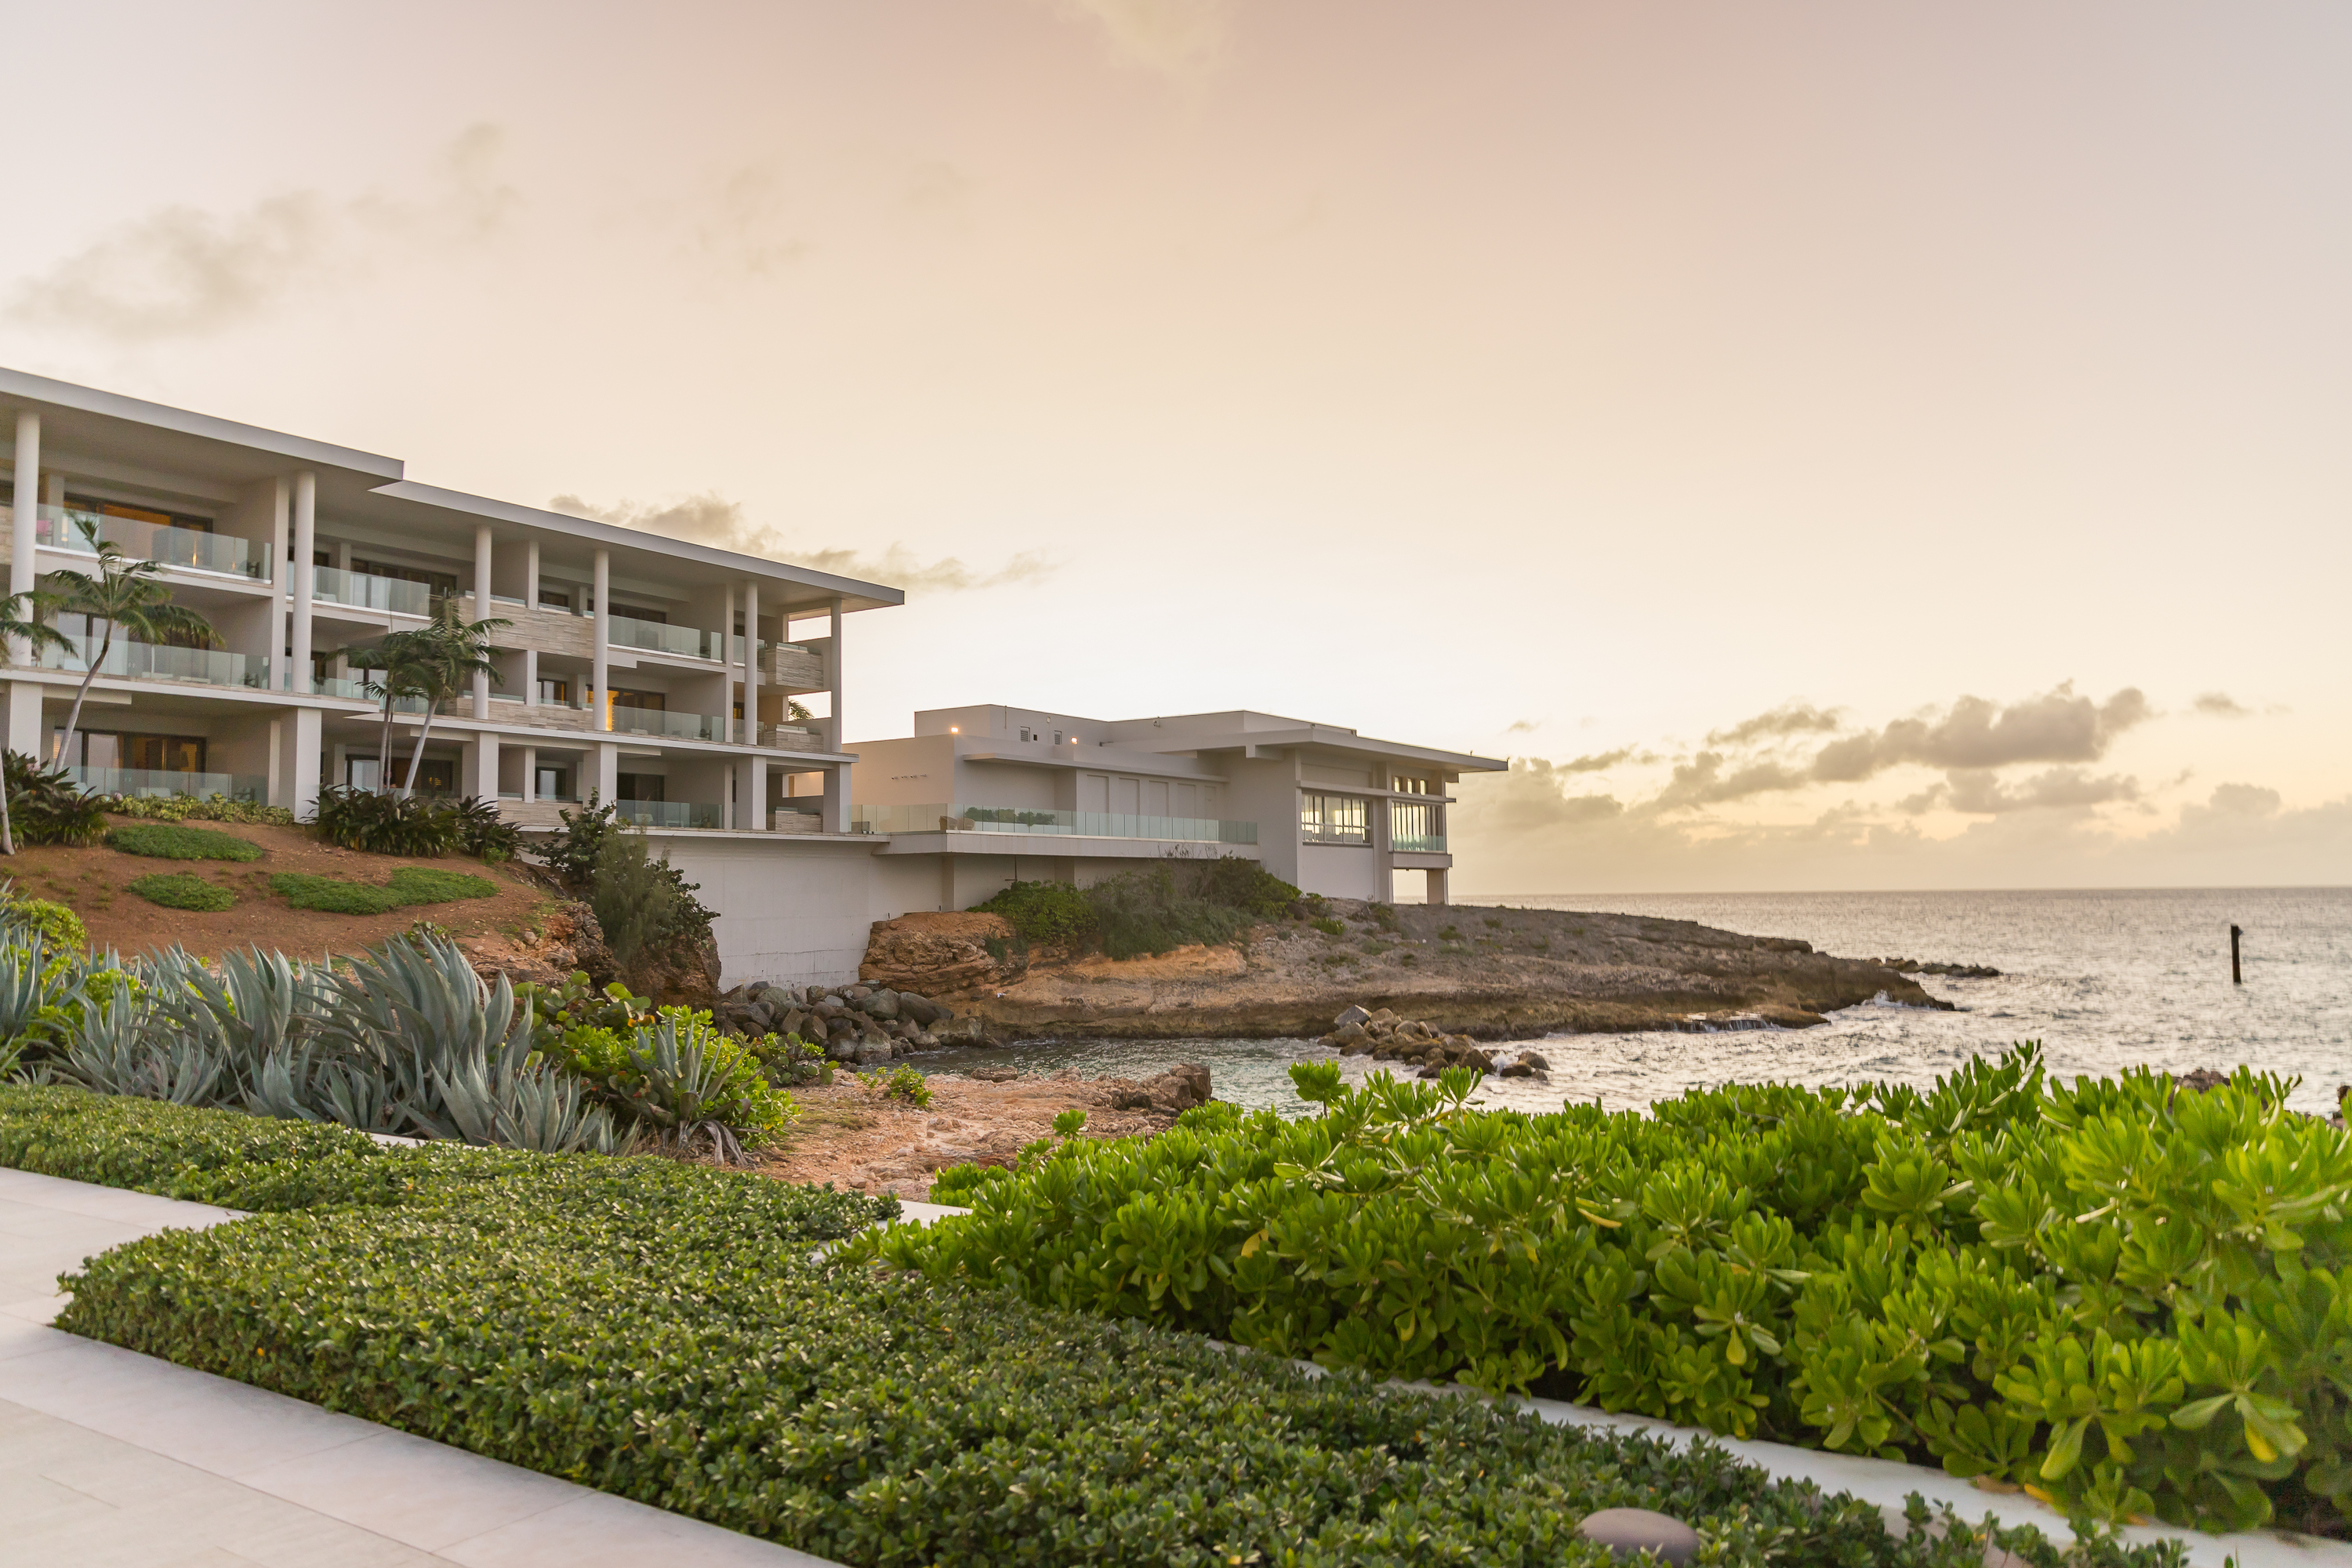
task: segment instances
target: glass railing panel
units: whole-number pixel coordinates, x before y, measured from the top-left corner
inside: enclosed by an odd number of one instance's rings
[[[730,721],[722,717],[685,712],[614,706],[610,709],[610,728],[613,731],[718,742],[728,742]]]
[[[358,608],[421,616],[432,614],[430,584],[324,566],[313,566],[313,599]]]
[[[222,796],[232,800],[261,801],[267,794],[268,783],[266,776],[163,770],[107,768],[74,765],[65,771],[84,790],[104,795],[152,798]]]
[[[1445,853],[1447,839],[1443,836],[1416,835],[1392,837],[1392,847],[1395,851],[1409,853]]]
[[[268,656],[143,644],[117,638],[106,651],[97,673],[108,677],[270,689]],[[44,648],[41,655],[41,667],[76,672],[86,671],[100,650],[100,638],[77,637],[71,649]]]
[[[96,555],[94,539],[117,544],[126,554],[171,565],[268,581],[269,574],[268,548],[246,539],[44,504],[37,508],[37,542],[58,550]]]
[[[716,661],[721,659],[719,634],[693,627],[642,620],[616,614],[608,616],[608,641],[611,645],[646,649]]]
[[[1021,835],[1110,837],[1252,845],[1258,841],[1256,822],[960,805],[859,805],[852,807],[853,831],[874,833],[973,832]]]
[[[688,828],[718,828],[723,820],[720,807],[715,804],[693,802],[652,802],[622,800],[614,803],[616,816],[620,820],[647,826]]]

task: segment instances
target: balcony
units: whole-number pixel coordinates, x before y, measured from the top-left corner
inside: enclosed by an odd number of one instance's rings
[[[268,657],[131,642],[117,637],[97,671],[101,677],[268,689],[270,686]],[[86,636],[74,639],[73,649],[43,648],[39,667],[78,673],[88,670],[101,639]]]
[[[96,556],[95,540],[117,544],[125,554],[171,566],[216,573],[260,582],[269,580],[269,548],[265,544],[235,537],[45,504],[37,510],[36,540],[39,545],[58,551]]]
[[[724,820],[720,805],[710,803],[621,800],[614,803],[617,819],[645,826],[673,828],[719,828]]]
[[[683,626],[647,621],[614,613],[607,618],[607,639],[609,646],[642,649],[717,662],[723,659],[725,643],[718,633]]]
[[[1391,838],[1391,850],[1401,853],[1415,853],[1444,854],[1447,852],[1447,840],[1444,835],[1418,835],[1414,836],[1396,835]]]
[[[1126,838],[1247,845],[1258,843],[1257,822],[957,805],[854,805],[851,810],[852,833],[978,832],[1001,834]]]
[[[612,705],[607,709],[611,732],[722,742],[730,741],[733,720],[719,716]]]
[[[361,609],[425,617],[433,614],[429,584],[322,566],[313,566],[313,600]]]
[[[793,643],[764,645],[765,656],[761,665],[761,682],[791,691],[816,691],[829,689],[824,654],[821,647]]]
[[[268,782],[265,776],[144,769],[124,769],[75,765],[65,771],[82,789],[100,795],[153,798],[219,796],[233,800],[260,802],[266,798]]]
[[[768,748],[806,752],[822,752],[827,749],[825,740],[821,734],[795,726],[772,725],[761,727],[760,733],[760,744]]]

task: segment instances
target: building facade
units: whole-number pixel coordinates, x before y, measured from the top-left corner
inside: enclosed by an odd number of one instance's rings
[[[888,837],[880,857],[922,862],[937,879],[940,909],[967,909],[1015,879],[1058,879],[1086,885],[1164,855],[1244,855],[1308,893],[1384,900],[1393,896],[1399,872],[1417,873],[1427,901],[1446,902],[1451,862],[1444,830],[1451,787],[1464,773],[1503,770],[1505,762],[1363,737],[1349,729],[1245,710],[1109,721],[995,705],[919,711],[912,737],[860,742],[851,828]]]

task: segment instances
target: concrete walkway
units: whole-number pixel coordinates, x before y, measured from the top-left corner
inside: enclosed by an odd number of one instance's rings
[[[239,1216],[222,1209],[0,1168],[0,1557],[15,1568],[390,1568],[455,1563],[475,1568],[641,1568],[650,1563],[726,1568],[834,1568],[825,1561],[274,1394],[61,1332],[47,1325],[63,1304],[55,1278],[93,1254],[165,1228],[207,1226]]]

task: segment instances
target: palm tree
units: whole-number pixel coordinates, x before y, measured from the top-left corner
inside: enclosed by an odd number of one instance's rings
[[[428,628],[414,631],[392,632],[373,645],[341,650],[344,657],[362,668],[376,672],[363,680],[361,689],[383,703],[379,753],[379,788],[387,792],[394,788],[391,769],[390,739],[395,704],[403,700],[425,695],[421,675],[435,655]]]
[[[47,647],[71,652],[74,643],[44,617],[53,616],[61,602],[55,596],[34,589],[0,598],[0,639],[5,639],[12,650],[20,638],[32,660],[37,663],[39,651]],[[0,748],[0,853],[14,856],[13,827],[9,815],[5,748]]]
[[[222,637],[200,612],[170,602],[171,586],[158,578],[164,566],[156,561],[129,557],[114,541],[100,542],[87,521],[81,527],[99,560],[97,576],[68,570],[45,574],[42,580],[58,598],[57,609],[104,625],[96,654],[87,656],[87,667],[52,761],[60,761],[73,742],[88,689],[109,653],[118,628],[133,641],[162,645],[179,639],[184,645],[206,648],[222,647]]]
[[[419,694],[425,699],[425,715],[407,770],[407,785],[413,794],[434,717],[440,703],[456,698],[471,686],[474,675],[483,674],[502,684],[503,677],[488,657],[490,636],[512,624],[506,619],[492,617],[467,623],[457,620],[453,601],[444,600],[444,616],[416,636],[424,639],[425,652],[415,673]]]

